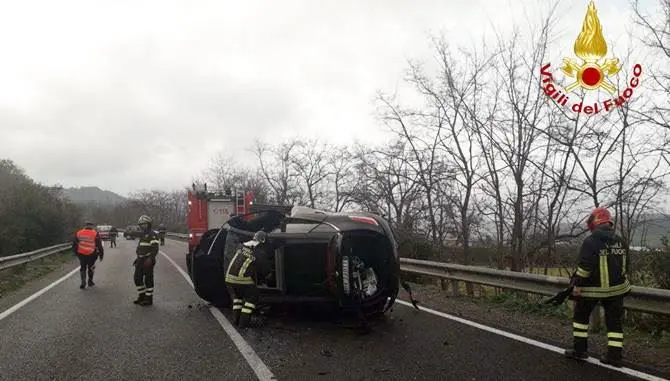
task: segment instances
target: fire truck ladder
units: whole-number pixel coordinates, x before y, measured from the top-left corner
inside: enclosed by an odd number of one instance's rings
[[[241,215],[245,213],[245,201],[244,192],[241,192],[237,191],[236,194],[236,213],[237,215]]]

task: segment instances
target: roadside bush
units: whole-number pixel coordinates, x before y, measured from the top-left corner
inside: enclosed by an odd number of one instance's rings
[[[11,161],[7,160],[0,160],[0,215],[0,256],[12,255],[67,241],[72,235],[76,227],[80,224],[79,217],[79,210],[48,187],[36,183]]]

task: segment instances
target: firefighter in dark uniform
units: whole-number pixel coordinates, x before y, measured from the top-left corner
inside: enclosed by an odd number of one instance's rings
[[[621,238],[615,234],[611,213],[605,208],[600,207],[593,210],[588,219],[587,225],[592,234],[584,240],[581,248],[578,266],[570,281],[573,286],[572,297],[575,301],[573,324],[573,348],[565,351],[565,355],[570,358],[581,360],[588,358],[588,350],[587,346],[590,316],[599,303],[604,307],[608,341],[607,354],[601,358],[601,362],[618,367],[622,366],[624,297],[632,290],[626,275],[625,252]]]
[[[257,308],[257,304],[259,300],[259,291],[257,287],[257,281],[264,278],[269,272],[270,266],[268,248],[266,243],[267,239],[266,233],[262,231],[257,231],[252,240],[246,242],[239,246],[227,269],[225,280],[227,286],[230,294],[233,299],[233,312],[234,324],[245,328],[251,320],[251,316]]]
[[[158,227],[158,234],[160,241],[160,245],[163,246],[165,245],[165,238],[167,229],[166,229],[165,225],[161,224]]]
[[[73,252],[78,258],[80,262],[80,274],[81,280],[80,289],[86,288],[86,277],[88,272],[88,286],[91,287],[95,285],[93,279],[95,267],[95,263],[97,259],[103,260],[104,252],[102,241],[99,234],[94,228],[94,224],[90,222],[86,222],[85,227],[76,232],[73,240],[72,247]]]
[[[118,231],[116,227],[113,226],[110,230],[109,237],[110,235],[110,248],[118,247],[117,246],[116,239],[118,235]]]
[[[152,220],[148,215],[143,215],[138,219],[138,224],[142,230],[142,234],[139,240],[136,252],[137,257],[134,263],[135,268],[134,273],[134,282],[137,288],[138,294],[138,299],[132,302],[143,306],[148,306],[153,304],[154,285],[154,269],[159,249],[159,240],[157,234],[152,228]]]

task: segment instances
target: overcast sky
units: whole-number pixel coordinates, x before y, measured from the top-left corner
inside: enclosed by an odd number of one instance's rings
[[[393,91],[401,80],[409,58],[430,60],[429,34],[444,31],[455,41],[478,40],[492,24],[503,29],[511,25],[511,16],[523,21],[523,9],[533,18],[549,7],[550,0],[401,1],[397,0],[225,1],[146,1],[2,0],[0,12],[0,158],[12,159],[37,181],[73,186],[94,185],[123,194],[142,188],[176,188],[187,184],[206,167],[209,159],[219,150],[241,155],[241,160],[253,159],[243,150],[256,138],[316,137],[338,143],[384,140],[382,127],[375,117],[374,97],[377,90]],[[570,54],[589,2],[585,0],[560,1],[559,43],[566,48],[550,53],[557,58]],[[626,0],[596,0],[605,38],[625,44],[630,8]],[[642,1],[650,13],[656,9],[656,0]]]

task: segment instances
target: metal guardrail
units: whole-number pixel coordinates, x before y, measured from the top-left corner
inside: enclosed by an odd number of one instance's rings
[[[169,237],[177,239],[185,240],[188,239],[188,234],[179,233],[167,232],[166,231],[166,236]]]
[[[490,268],[404,258],[400,258],[401,271],[409,273],[454,281],[459,281],[504,289],[524,292],[541,295],[552,296],[566,288],[570,282],[568,278],[494,269]],[[629,310],[661,315],[670,316],[670,290],[633,286],[631,294],[625,298],[625,308]],[[168,232],[167,237],[183,240],[188,238],[188,234],[174,233]]]
[[[21,265],[38,259],[62,252],[71,248],[71,243],[63,243],[25,253],[18,254],[10,256],[0,257],[0,270],[2,270]]]
[[[569,283],[568,278],[549,276],[481,267],[404,258],[400,258],[401,271],[414,274],[435,277],[454,281],[458,281],[536,294],[551,296],[565,289]],[[629,310],[661,315],[670,316],[670,290],[633,286],[631,294],[625,298],[625,308]]]

